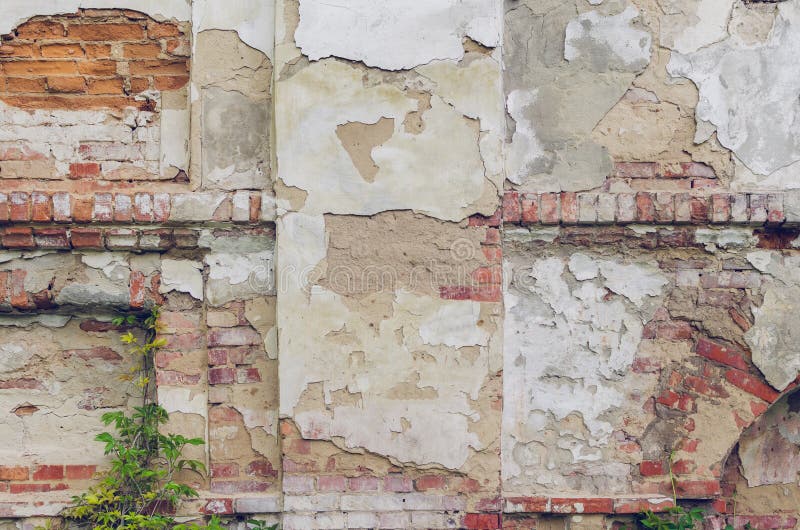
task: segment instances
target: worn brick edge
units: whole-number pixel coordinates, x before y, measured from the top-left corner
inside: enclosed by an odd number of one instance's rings
[[[592,192],[529,193],[506,191],[503,196],[501,208],[490,217],[477,215],[470,218],[472,226],[498,226],[502,224],[533,225],[660,224],[701,224],[760,225],[795,224],[800,223],[800,195],[791,192],[771,193],[724,193],[702,194],[669,191],[661,192],[613,193]]]

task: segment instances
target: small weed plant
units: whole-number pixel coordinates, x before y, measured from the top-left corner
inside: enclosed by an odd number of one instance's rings
[[[688,509],[678,505],[677,501],[676,482],[672,467],[674,453],[671,453],[668,461],[670,482],[672,487],[673,505],[662,514],[647,510],[641,513],[639,523],[646,528],[656,530],[692,530],[706,518],[706,510],[696,507]],[[727,523],[723,530],[734,530],[734,524]],[[753,530],[748,522],[744,527],[744,530]]]
[[[161,328],[159,323],[160,307],[155,307],[143,316],[128,315],[114,319],[113,324],[129,330],[120,338],[129,348],[137,363],[123,379],[131,383],[141,395],[141,404],[128,413],[120,411],[104,413],[101,419],[104,425],[113,428],[113,432],[102,432],[94,438],[105,445],[104,452],[111,457],[111,468],[102,475],[100,481],[83,494],[73,497],[73,503],[62,514],[69,527],[90,528],[94,530],[137,530],[142,529],[167,530],[221,530],[225,528],[219,518],[213,516],[207,525],[178,523],[171,514],[182,500],[198,497],[198,491],[176,480],[176,475],[183,471],[205,473],[206,469],[201,461],[183,457],[186,446],[198,446],[205,443],[202,438],[187,438],[179,434],[163,434],[160,429],[169,419],[167,411],[155,402],[154,365],[155,353],[167,343],[159,334]],[[257,530],[275,530],[278,526],[268,526],[262,521],[250,520],[247,527]],[[144,331],[144,338],[141,342],[130,329],[139,328]]]

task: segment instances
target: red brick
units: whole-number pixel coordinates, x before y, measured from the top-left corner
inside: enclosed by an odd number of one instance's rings
[[[35,242],[31,228],[25,227],[8,227],[4,229],[2,236],[2,245],[8,248],[35,248]]]
[[[113,217],[113,197],[111,193],[98,193],[94,195],[93,219],[97,221],[106,222],[110,222]]]
[[[231,384],[235,382],[235,372],[234,368],[223,367],[219,368],[212,368],[208,370],[208,380],[210,385],[225,384]]]
[[[269,461],[265,459],[260,459],[249,462],[244,471],[246,475],[257,477],[277,477],[278,474]]]
[[[11,271],[10,297],[11,305],[16,308],[23,309],[28,309],[32,307],[24,287],[24,282],[27,275],[27,271],[23,269],[15,269]]]
[[[634,499],[615,499],[614,506],[614,512],[620,514],[637,514],[648,510],[655,512],[664,512],[675,505],[671,499],[664,498],[652,499]]]
[[[144,307],[145,299],[145,277],[143,273],[139,271],[131,271],[130,278],[130,304],[132,308],[140,308]]]
[[[22,221],[29,221],[31,217],[30,198],[28,193],[20,192],[12,192],[10,195],[10,220],[19,222]]]
[[[521,219],[521,207],[519,195],[516,191],[506,191],[503,196],[502,202],[503,218],[503,222],[518,223]]]
[[[651,194],[646,192],[640,192],[636,194],[636,220],[640,222],[653,222],[655,219],[655,208]]]
[[[73,248],[103,248],[103,235],[101,229],[87,228],[73,228],[70,232],[70,238]]]
[[[705,338],[700,338],[697,342],[696,349],[696,353],[703,357],[740,370],[748,370],[749,366],[744,352],[734,347],[725,346],[721,344],[711,341]]]
[[[152,21],[148,22],[147,30],[148,36],[151,38],[176,37],[181,35],[181,32],[176,24],[170,23],[160,23]]]
[[[150,195],[145,193],[137,193],[134,197],[134,202],[133,219],[138,222],[148,222],[152,221],[153,217],[152,199]]]
[[[498,284],[502,283],[502,268],[498,265],[487,267],[481,267],[475,270],[471,275],[473,281],[479,284]]]
[[[34,468],[33,473],[32,480],[38,481],[57,480],[62,480],[64,477],[64,465],[41,465]]]
[[[254,367],[250,367],[246,368],[241,368],[237,369],[236,376],[236,382],[240,384],[251,383],[257,383],[262,381],[261,375],[259,369]]]
[[[573,224],[577,223],[578,217],[578,207],[577,194],[573,192],[563,192],[560,194],[561,216],[561,222],[565,224]]]
[[[366,491],[378,491],[380,482],[378,478],[370,476],[360,476],[349,478],[348,490],[353,491],[361,492]]]
[[[70,245],[68,235],[66,228],[38,228],[34,230],[34,237],[37,248],[54,249],[69,249]]]
[[[469,218],[469,226],[482,226],[499,227],[501,223],[502,219],[502,209],[498,209],[492,216],[488,217],[478,214],[474,215]]]
[[[471,289],[470,300],[481,302],[500,302],[502,299],[502,290],[500,285],[494,284],[487,284],[476,286]]]
[[[679,498],[709,498],[720,494],[720,485],[718,481],[688,480],[678,480],[675,485],[677,494]]]
[[[486,235],[485,239],[482,244],[487,245],[498,245],[501,243],[501,239],[500,230],[497,228],[486,228]]]
[[[551,511],[554,513],[613,513],[613,499],[609,498],[551,498]]]
[[[169,220],[170,206],[170,195],[166,193],[155,193],[153,197],[153,217],[156,222],[165,222]]]
[[[472,292],[471,288],[468,286],[441,286],[439,289],[440,298],[448,300],[469,300]]]
[[[0,193],[0,222],[9,220],[10,210],[10,206],[8,202],[8,195],[4,193]]]
[[[655,338],[667,340],[687,340],[692,338],[692,327],[688,322],[682,321],[669,321],[665,322],[651,322],[646,325],[643,332],[643,338],[648,339],[653,339]]]
[[[446,485],[446,477],[439,475],[425,475],[415,479],[415,486],[417,491],[437,490],[444,489]]]
[[[560,220],[560,195],[553,193],[543,193],[540,198],[540,209],[539,216],[543,224],[558,224]]]
[[[544,513],[549,511],[549,498],[536,496],[534,497],[511,497],[507,499],[508,502],[521,509],[521,511],[529,513]]]
[[[86,80],[82,77],[77,76],[75,77],[47,77],[48,92],[69,93],[84,93],[86,90]]]
[[[9,303],[9,273],[6,271],[0,271],[0,305],[5,305]]]
[[[385,491],[400,492],[409,492],[413,491],[413,480],[407,477],[396,475],[390,475],[385,477],[383,486]]]
[[[18,26],[16,33],[19,39],[27,40],[40,39],[51,39],[63,37],[65,34],[64,26],[60,23],[52,21],[30,21]]]
[[[708,219],[708,200],[705,198],[697,197],[693,197],[690,202],[690,220],[694,223],[705,223]]]
[[[206,501],[204,505],[200,510],[201,513],[206,514],[226,515],[234,513],[233,503],[233,499],[229,498],[222,498],[218,499],[210,499]]]
[[[691,412],[694,408],[694,399],[690,395],[683,393],[678,393],[671,390],[664,390],[657,399],[657,403],[686,412]]]
[[[614,165],[613,176],[617,178],[656,178],[657,168],[656,163],[652,162],[616,162]]]
[[[211,480],[211,492],[223,494],[252,493],[263,492],[268,490],[271,484],[271,481],[217,481]]]
[[[499,514],[491,514],[469,513],[463,518],[463,527],[468,530],[497,530],[501,528],[500,523],[500,518]]]
[[[66,465],[66,478],[69,480],[87,480],[92,478],[96,472],[96,465]]]
[[[338,492],[343,492],[347,490],[347,478],[343,476],[320,476],[317,480],[317,487],[320,492],[329,492],[333,491]]]
[[[93,198],[89,197],[75,197],[72,204],[72,217],[75,222],[89,222],[92,220],[93,212]]]
[[[73,76],[79,73],[75,62],[70,60],[17,60],[19,61],[5,62],[3,64],[5,75],[26,77],[33,76],[60,76],[62,75]]]
[[[189,81],[189,75],[170,75],[168,76],[158,76],[154,77],[154,84],[156,90],[164,91],[177,90],[185,86]]]
[[[240,473],[238,464],[234,463],[212,463],[210,466],[210,478],[234,478],[238,477]]]
[[[32,195],[32,220],[38,222],[49,222],[52,218],[52,208],[50,198],[46,193],[34,192]]]
[[[667,472],[667,467],[664,461],[660,460],[647,460],[641,462],[639,467],[641,475],[646,477],[653,476],[664,476]]]
[[[123,48],[123,58],[142,59],[144,58],[151,59],[157,58],[161,53],[161,47],[159,43],[155,42],[147,42],[149,43],[126,44]]]
[[[28,468],[24,466],[12,466],[0,465],[0,480],[5,481],[23,481],[28,480],[29,474]]]
[[[538,194],[523,194],[521,197],[521,207],[522,211],[521,216],[522,223],[528,223],[533,224],[539,222],[539,198]]]
[[[742,371],[734,369],[731,369],[725,372],[725,377],[728,382],[741,389],[763,400],[771,403],[777,400],[780,394],[778,392],[755,376]]]
[[[68,30],[67,34],[69,38],[82,41],[118,41],[133,40],[135,41],[144,39],[144,28],[138,24],[121,24],[107,23],[103,24],[93,23],[88,24],[70,24]]]
[[[208,334],[208,345],[212,347],[215,346],[228,346],[253,345],[261,343],[261,337],[256,331],[249,327],[243,326],[231,328],[212,328]]]

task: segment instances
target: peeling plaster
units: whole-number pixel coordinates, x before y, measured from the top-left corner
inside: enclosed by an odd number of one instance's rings
[[[233,2],[224,2],[220,0],[193,0],[191,7],[191,19],[193,23],[194,38],[192,42],[197,42],[197,33],[208,30],[231,30],[236,31],[241,39],[247,44],[263,53],[272,60],[274,47],[275,15],[275,0],[237,0]]]
[[[578,191],[600,187],[613,168],[607,150],[592,140],[592,131],[627,91],[634,79],[650,62],[651,36],[638,22],[639,13],[630,2],[616,14],[607,14],[607,8],[577,14],[580,2],[555,4],[548,9],[529,0],[510,8],[506,13],[504,57],[506,101],[507,111],[513,125],[511,142],[505,164],[508,179],[526,191]]]
[[[603,455],[609,448],[615,417],[637,413],[627,402],[628,374],[641,338],[643,326],[661,303],[667,279],[649,262],[624,263],[574,252],[567,260],[558,256],[530,260],[526,253],[508,252],[505,260],[506,286],[504,293],[506,312],[504,335],[503,479],[510,488],[529,488],[532,482],[544,488],[568,488],[566,466],[592,466],[595,461],[605,475],[628,474],[624,465],[614,472],[612,462],[606,462]],[[548,438],[547,432],[558,432],[557,439]],[[609,290],[622,296],[608,296]]]
[[[751,188],[758,185],[771,187],[794,188],[800,187],[800,182],[795,176],[800,158],[800,103],[797,96],[800,91],[800,80],[794,73],[800,66],[800,33],[796,30],[800,22],[800,0],[792,0],[780,4],[778,13],[767,41],[748,44],[736,35],[688,54],[673,53],[668,68],[670,75],[690,78],[699,88],[700,96],[696,111],[697,123],[708,122],[714,126],[720,143],[733,151],[745,168],[738,169],[732,187]],[[778,176],[762,178],[777,172]],[[701,136],[696,142],[706,140]],[[713,129],[705,128],[707,134]]]
[[[748,261],[760,271],[772,276],[772,282],[766,282],[763,302],[760,307],[753,309],[755,319],[754,324],[747,332],[744,337],[752,352],[752,361],[764,375],[768,382],[778,390],[783,390],[795,380],[800,370],[800,333],[794,321],[800,298],[800,256],[783,256],[778,253],[766,251],[758,251],[747,254]]]
[[[411,209],[446,220],[459,220],[477,211],[488,215],[495,211],[502,175],[487,175],[478,147],[480,138],[479,128],[435,94],[431,99],[431,108],[424,113],[425,129],[418,134],[406,132],[403,126],[405,115],[418,109],[419,101],[389,83],[365,88],[361,69],[336,61],[328,60],[311,64],[290,78],[278,83],[279,94],[287,94],[286,103],[276,108],[276,128],[282,139],[276,146],[281,179],[285,185],[305,190],[308,194],[302,211],[309,214],[331,213],[369,215],[392,209]],[[374,124],[382,118],[394,118],[394,135],[371,151],[373,162],[379,168],[372,183],[362,177],[336,133],[338,127],[351,122]],[[315,156],[305,156],[307,145],[315,145]]]
[[[278,321],[281,358],[293,361],[280,363],[280,414],[294,418],[304,438],[325,439],[341,437],[345,448],[366,450],[388,456],[397,461],[422,465],[436,464],[452,469],[463,467],[472,451],[484,448],[472,426],[481,418],[470,401],[476,399],[488,373],[487,332],[478,329],[478,303],[441,300],[401,289],[372,295],[370,300],[389,311],[381,317],[365,309],[354,309],[343,296],[307,282],[325,270],[324,260],[327,244],[323,217],[291,213],[279,219],[278,253],[280,270],[292,271],[286,293],[281,295]],[[435,399],[411,396],[399,399],[390,392],[397,382],[417,379],[419,389],[431,387],[438,391]],[[304,405],[311,383],[322,383],[322,402],[317,406]],[[346,389],[358,404],[333,402],[333,393]],[[456,346],[478,346],[476,358],[462,355]]]
[[[142,12],[154,18],[187,21],[191,19],[192,9],[190,0],[3,0],[3,16],[0,20],[0,34],[6,34],[26,20],[34,16],[75,12],[82,8],[130,9]]]
[[[467,36],[489,48],[500,46],[502,21],[502,0],[426,0],[422,2],[409,2],[398,0],[349,0],[345,6],[320,0],[300,0],[300,23],[295,34],[296,41],[303,53],[313,61],[332,56],[363,62],[368,66],[391,70],[409,69],[439,59],[461,59],[464,54],[462,39]]]
[[[203,283],[202,270],[203,266],[201,262],[186,260],[176,260],[164,259],[161,264],[162,268],[162,277],[159,289],[159,293],[167,293],[173,291],[184,292],[189,294],[194,298],[200,300],[203,296]]]

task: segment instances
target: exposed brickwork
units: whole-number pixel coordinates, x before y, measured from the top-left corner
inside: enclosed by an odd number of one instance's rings
[[[170,23],[161,23],[133,11],[104,11],[83,9],[75,14],[46,17],[35,17],[17,27],[14,33],[0,37],[0,99],[10,105],[24,108],[73,109],[135,107],[142,110],[154,110],[154,101],[147,96],[136,97],[149,90],[172,90],[182,87],[188,82],[189,26]],[[75,178],[97,176],[97,163],[75,163],[72,172]]]

